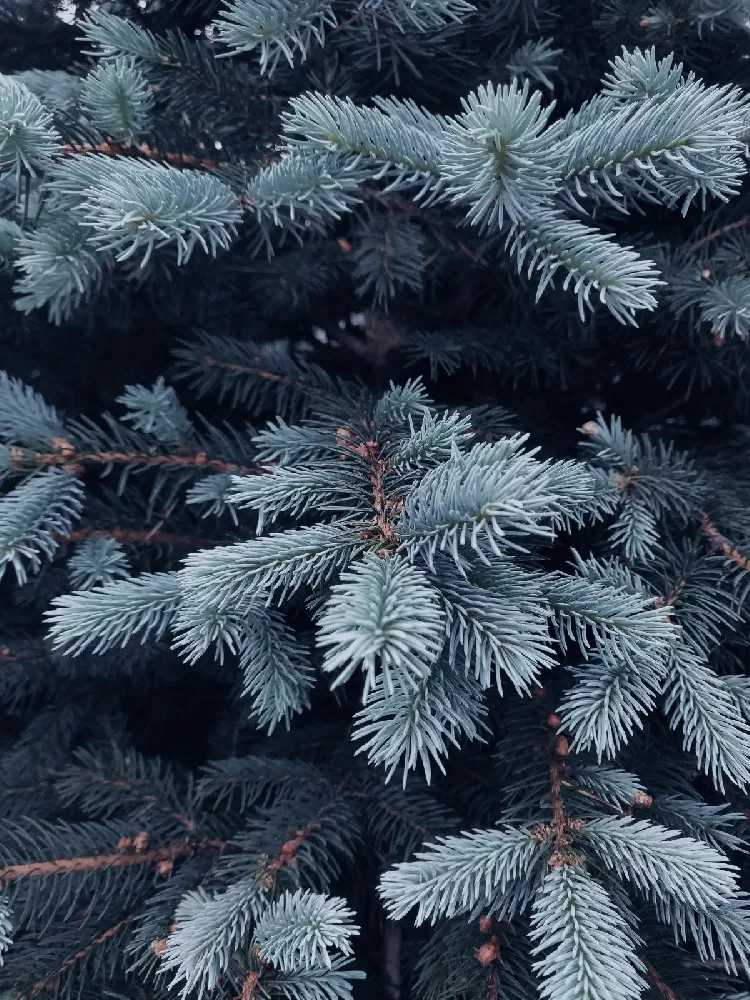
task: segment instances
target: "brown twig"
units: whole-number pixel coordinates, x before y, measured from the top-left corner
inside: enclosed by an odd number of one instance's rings
[[[550,763],[549,769],[551,788],[551,801],[552,805],[555,854],[564,849],[567,840],[566,831],[566,821],[562,793],[562,786],[559,762],[553,758]]]
[[[307,383],[302,379],[270,372],[260,367],[262,363],[260,358],[257,358],[258,368],[247,365],[225,362],[213,358],[209,355],[204,355],[200,360],[205,367],[215,367],[237,374],[247,374],[291,388],[296,388],[312,395],[323,395],[323,391]]]
[[[386,920],[383,935],[383,974],[386,996],[391,1000],[401,1000],[401,952],[402,934],[400,925],[397,921]]]
[[[285,867],[296,864],[296,853],[310,835],[317,825],[314,821],[310,821],[304,828],[296,830],[295,836],[289,839],[283,844],[279,855],[264,866],[267,871],[276,873]]]
[[[183,841],[149,851],[137,853],[118,853],[78,857],[48,861],[36,861],[0,867],[0,884],[30,877],[45,877],[49,875],[65,874],[134,866],[138,864],[157,864],[162,861],[173,861],[180,857],[188,857],[194,855],[196,851],[208,847],[221,849],[226,846],[223,841],[213,840],[205,840],[197,844]]]
[[[388,466],[386,462],[379,457],[379,445],[375,442],[368,442],[366,446],[367,452],[367,460],[370,467],[370,479],[372,491],[374,510],[374,522],[381,538],[386,545],[390,546],[396,544],[398,540],[395,530],[391,522],[391,516],[394,511],[394,501],[388,497],[385,488],[385,478]]]
[[[159,804],[158,796],[142,792],[131,782],[121,778],[115,780],[96,772],[88,772],[87,778],[92,784],[97,783],[106,785],[112,788],[128,792],[148,805]],[[190,818],[179,812],[167,809],[165,813],[175,819],[191,833],[195,830],[195,822]]]
[[[200,169],[213,170],[224,169],[227,164],[221,161],[199,157],[189,154],[154,149],[146,144],[130,144],[106,141],[96,145],[90,144],[66,144],[61,147],[62,156],[84,155],[90,153],[96,153],[112,157],[129,157],[167,163],[174,165]]]
[[[548,863],[549,868],[554,869],[577,863],[571,848],[570,832],[581,828],[581,821],[568,818],[565,813],[562,789],[564,762],[569,752],[568,738],[557,732],[561,724],[560,717],[554,713],[548,717],[547,724],[550,730],[551,740],[549,755],[549,772],[551,789],[550,798],[552,809],[552,827],[541,825],[536,826],[536,835],[541,841],[552,840],[552,850]]]
[[[302,828],[296,830],[294,835],[284,842],[278,855],[273,858],[268,858],[261,866],[257,876],[258,880],[271,890],[280,871],[287,867],[295,867],[297,852],[313,831],[317,828],[318,824],[315,820],[311,820]]]
[[[671,585],[666,595],[660,595],[654,601],[655,606],[659,608],[667,606],[672,607],[679,598],[687,585],[687,579],[681,578]]]
[[[645,956],[640,956],[646,968],[646,974],[648,978],[663,996],[667,1000],[677,1000],[677,997],[673,990],[665,983],[658,971]]]
[[[257,474],[260,470],[256,467],[245,466],[232,462],[209,458],[205,451],[188,454],[163,454],[144,452],[121,452],[113,451],[91,452],[79,452],[69,446],[53,452],[29,452],[19,448],[11,448],[12,471],[19,472],[30,463],[38,468],[61,467],[78,473],[86,465],[136,465],[144,467],[196,468],[211,472],[226,473]]]
[[[235,1000],[254,1000],[258,995],[260,980],[260,973],[256,971],[250,971],[244,978],[240,992]]]
[[[727,559],[734,563],[745,572],[750,572],[750,557],[744,555],[729,542],[709,519],[708,515],[704,513],[701,518],[701,532],[712,549],[719,552]]]
[[[20,996],[17,1000],[31,1000],[43,991],[52,990],[60,977],[72,968],[79,962],[86,959],[91,952],[98,946],[113,938],[117,933],[132,922],[133,916],[129,915],[99,935],[64,962],[57,970],[36,983],[27,991]]]
[[[735,221],[710,232],[687,247],[688,251],[694,252],[709,243],[732,231],[742,227],[750,221],[750,215],[747,215]]]

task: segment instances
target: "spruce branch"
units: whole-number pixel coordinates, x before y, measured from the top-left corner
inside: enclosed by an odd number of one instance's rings
[[[330,969],[332,965],[332,951],[349,957],[353,952],[349,939],[360,931],[352,922],[355,913],[347,907],[343,899],[314,893],[304,889],[293,893],[287,892],[270,906],[256,924],[255,939],[261,959],[286,972],[293,972],[301,965],[306,969],[321,965]]]
[[[222,608],[241,605],[254,595],[262,595],[266,600],[275,595],[280,602],[305,585],[320,586],[371,545],[353,534],[348,525],[335,522],[262,536],[252,540],[189,555],[180,575],[187,593],[193,594],[198,606]]]
[[[11,449],[11,472],[17,474],[33,469],[63,468],[78,474],[84,466],[128,466],[148,468],[195,469],[212,473],[253,474],[257,468],[210,457],[205,451],[190,452],[189,447],[182,453],[161,454],[148,452],[104,450],[95,452],[78,450],[64,439],[59,439],[56,451],[39,452],[15,447]]]
[[[34,449],[48,446],[56,439],[61,439],[64,433],[62,417],[55,408],[47,404],[42,395],[21,381],[10,376],[4,371],[0,371],[0,439],[8,445]]]
[[[83,542],[69,561],[69,578],[74,589],[90,589],[99,584],[106,584],[130,576],[130,567],[125,553],[121,545],[115,539],[98,536],[92,536]]]
[[[84,963],[95,950],[113,939],[122,931],[129,927],[134,918],[134,914],[129,914],[107,929],[100,933],[66,960],[51,973],[36,982],[19,996],[19,1000],[33,1000],[41,994],[53,991],[56,987],[61,977],[72,970],[80,963]]]
[[[496,896],[500,896],[516,882],[529,880],[539,859],[537,841],[530,831],[509,828],[477,831],[446,838],[440,838],[425,851],[416,853],[416,860],[398,864],[381,876],[379,892],[392,919],[401,919],[412,907],[417,907],[416,923],[435,922],[438,916],[455,916],[488,904]]]
[[[340,399],[342,387],[319,366],[306,363],[292,355],[286,344],[260,344],[253,341],[222,337],[201,332],[194,341],[182,343],[174,353],[178,360],[177,377],[187,380],[199,395],[212,394],[234,407],[242,406],[250,410],[262,410],[272,406],[280,417],[306,410],[313,404],[333,404]],[[262,455],[261,461],[275,461],[268,456]]]
[[[55,536],[68,533],[81,514],[83,497],[81,485],[67,469],[48,469],[28,478],[0,499],[0,576],[11,565],[20,584],[25,582],[29,572],[36,573],[41,568],[42,556],[52,557],[57,547]]]
[[[403,784],[405,788],[409,772],[420,766],[429,784],[433,763],[445,774],[444,760],[450,745],[459,746],[459,736],[472,740],[483,740],[487,729],[484,719],[487,710],[481,689],[475,681],[451,669],[443,658],[420,683],[410,690],[404,683],[390,695],[380,676],[368,697],[367,703],[356,715],[352,740],[363,741],[357,752],[366,753],[369,764],[386,767],[386,780],[390,780],[398,767],[403,765]]]
[[[47,616],[52,640],[57,648],[63,648],[74,655],[88,649],[97,654],[117,646],[121,648],[137,634],[142,641],[158,639],[164,634],[177,608],[180,596],[180,583],[176,573],[147,573],[122,581],[116,581],[89,591],[84,591],[56,598]]]
[[[81,873],[142,865],[156,865],[164,861],[175,861],[181,858],[192,857],[198,850],[222,850],[226,845],[221,840],[207,840],[199,842],[181,841],[164,847],[135,853],[117,853],[59,859],[50,861],[35,861],[0,867],[0,883],[11,882],[27,878],[44,878],[48,876]]]
[[[640,959],[644,966],[646,977],[658,990],[666,1000],[679,1000],[674,992],[666,983],[659,972],[645,956],[640,956]]]
[[[124,55],[134,56],[147,62],[159,62],[164,56],[161,40],[153,33],[130,20],[100,10],[87,13],[79,23],[83,34],[82,40],[95,45],[96,49],[90,53],[101,58],[109,59]]]
[[[242,217],[234,191],[211,174],[179,170],[157,161],[124,158],[113,162],[117,165],[110,173],[105,187],[94,185],[85,189],[81,204],[82,226],[89,231],[88,242],[99,249],[113,253],[119,262],[137,257],[144,268],[156,249],[170,245],[175,247],[178,267],[187,262],[197,245],[213,256],[230,246]]]
[[[102,62],[83,81],[81,100],[83,108],[94,124],[109,136],[121,136],[127,140],[145,130],[150,122],[154,103],[154,96],[146,78],[133,57],[121,56],[110,61]]]
[[[584,321],[587,309],[592,309],[591,295],[593,291],[621,324],[637,325],[635,315],[640,310],[653,311],[658,303],[653,292],[663,283],[653,262],[640,257],[632,248],[620,246],[602,232],[575,220],[565,219],[559,211],[552,209],[524,217],[508,235],[507,244],[510,254],[515,257],[519,272],[526,270],[529,277],[536,272],[538,281],[537,302],[560,268],[564,269],[563,289],[572,288],[577,297],[580,317]]]
[[[80,305],[90,300],[101,287],[111,266],[111,256],[106,252],[97,252],[88,243],[86,230],[67,215],[62,218],[43,222],[35,229],[24,232],[18,242],[17,268],[21,273],[14,287],[17,294],[14,304],[16,309],[24,313],[46,306],[48,318],[57,325],[69,318]]]
[[[218,40],[229,49],[229,56],[258,50],[261,74],[273,74],[282,55],[292,67],[297,53],[304,60],[311,42],[315,39],[321,46],[324,42],[326,28],[336,28],[337,22],[330,3],[326,0],[227,0],[218,18],[213,24]]]
[[[736,869],[723,854],[708,845],[644,820],[610,816],[586,823],[580,835],[592,848],[606,868],[625,880],[630,881],[645,895],[664,900],[672,900],[700,913],[709,912],[737,896],[739,891],[735,881]]]
[[[309,93],[290,101],[291,110],[282,116],[282,127],[292,147],[333,152],[348,155],[352,166],[368,161],[372,162],[374,179],[389,179],[387,191],[416,189],[419,200],[438,193],[442,185],[439,166],[441,155],[439,138],[442,128],[441,123],[411,102],[400,102],[394,99],[379,102],[375,108],[358,107],[350,100]]]
[[[447,191],[454,203],[469,204],[468,220],[482,229],[502,229],[506,217],[513,224],[519,224],[531,214],[550,207],[559,184],[555,174],[554,128],[549,135],[546,131],[552,107],[542,108],[540,91],[530,91],[528,81],[521,88],[515,80],[508,86],[485,85],[463,101],[464,112],[447,122],[447,132],[441,158],[441,170],[447,180]]]
[[[711,549],[718,552],[744,572],[750,572],[750,556],[743,555],[717,528],[705,512],[701,517],[701,533],[706,539]]]
[[[308,647],[299,641],[277,613],[256,607],[249,616],[239,648],[239,665],[243,674],[243,696],[251,698],[252,704],[250,718],[261,728],[265,728],[269,734],[282,722],[289,728],[292,717],[309,707],[314,681]]]
[[[721,684],[718,676],[708,665],[704,653],[685,641],[676,651],[667,677],[665,707],[670,716],[671,728],[682,727],[684,748],[695,753],[700,768],[709,775],[717,788],[723,791],[727,779],[742,789],[750,783],[750,730],[728,686]]]
[[[263,910],[263,889],[253,875],[235,880],[225,891],[210,893],[201,887],[185,894],[178,905],[159,967],[160,975],[172,974],[168,987],[180,986],[183,997],[193,988],[197,988],[200,995],[215,988],[226,970],[232,956],[242,944],[247,943],[252,924]]]
[[[0,172],[11,169],[15,172],[19,185],[22,170],[32,175],[43,173],[51,164],[59,146],[60,136],[53,124],[53,116],[36,96],[23,84],[11,77],[0,75]]]
[[[365,703],[379,676],[389,693],[402,686],[412,689],[428,675],[442,648],[445,626],[439,603],[439,595],[423,572],[400,557],[381,552],[370,554],[341,575],[341,582],[335,585],[319,624],[317,644],[325,649],[324,671],[336,674],[332,687],[342,684],[359,668],[364,672],[365,680],[362,698]]]
[[[407,497],[397,530],[403,551],[413,557],[419,551],[432,567],[437,550],[447,551],[459,567],[461,563],[460,548],[468,546],[487,564],[491,555],[497,557],[512,551],[523,551],[523,536],[552,539],[557,527],[582,516],[592,497],[593,482],[582,467],[564,462],[538,462],[533,452],[522,451],[526,436],[516,435],[493,444],[477,444],[465,455],[460,454],[429,471]]]
[[[535,945],[531,955],[544,955],[535,962],[535,969],[542,979],[540,994],[546,998],[566,997],[572,1000],[637,1000],[646,985],[640,975],[643,965],[635,953],[639,940],[606,891],[583,870],[572,865],[564,865],[547,874],[534,902],[531,937]]]

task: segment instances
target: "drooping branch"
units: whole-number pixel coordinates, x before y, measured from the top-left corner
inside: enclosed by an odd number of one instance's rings
[[[708,233],[688,246],[687,248],[690,252],[694,252],[701,248],[705,245],[725,235],[746,225],[750,220],[750,215],[745,215],[740,219],[719,228]]]
[[[724,557],[732,562],[745,572],[750,572],[750,557],[746,556],[733,546],[729,540],[725,538],[704,512],[701,519],[701,532],[713,550],[721,553]]]
[[[53,990],[59,978],[80,962],[85,960],[98,946],[103,945],[131,923],[133,919],[132,913],[96,937],[64,962],[58,969],[37,982],[28,990],[20,996],[17,1000],[32,1000],[41,993]]]
[[[127,792],[130,796],[134,796],[146,805],[150,806],[159,803],[159,798],[155,795],[141,791],[136,781],[121,777],[116,779],[110,778],[105,774],[87,770],[87,780],[92,784],[105,785],[109,788]],[[195,830],[195,822],[184,814],[170,809],[166,809],[167,814],[175,819],[191,833]]]
[[[653,965],[645,956],[640,956],[646,968],[646,973],[647,977],[652,984],[662,995],[667,1000],[677,1000],[677,996],[669,986],[665,983],[657,969]]]
[[[256,358],[257,366],[249,363],[241,364],[226,362],[205,354],[200,360],[205,367],[216,368],[235,374],[249,375],[270,382],[274,383],[286,388],[295,389],[311,395],[323,396],[325,392],[301,378],[287,375],[283,375],[266,370],[260,357]]]

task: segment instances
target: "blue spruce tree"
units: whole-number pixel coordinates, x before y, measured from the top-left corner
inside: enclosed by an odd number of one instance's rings
[[[750,675],[750,477],[745,473],[750,399],[747,145],[750,128],[747,0],[600,0],[571,10],[541,0],[144,0],[139,3],[0,3],[0,290],[4,309],[0,389],[0,991],[7,1000],[53,997],[212,1000],[746,1000],[750,993]]]

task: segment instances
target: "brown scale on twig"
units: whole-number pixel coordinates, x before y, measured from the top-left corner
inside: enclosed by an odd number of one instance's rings
[[[370,527],[363,527],[358,535],[364,540],[379,540],[381,544],[376,551],[382,556],[397,547],[399,540],[393,525],[393,521],[403,509],[404,501],[403,497],[392,497],[388,495],[385,484],[390,465],[381,457],[381,445],[375,440],[370,438],[357,444],[355,435],[346,427],[337,428],[336,444],[341,448],[340,461],[349,461],[354,454],[360,456],[367,464],[372,495],[373,515]]]
[[[485,996],[486,1000],[499,1000],[500,994],[500,980],[499,969],[502,965],[499,937],[494,933],[495,921],[491,916],[482,915],[479,919],[479,928],[481,933],[487,936],[488,940],[482,943],[474,952],[475,959],[488,973]]]
[[[569,753],[569,744],[567,738],[558,731],[562,723],[560,717],[554,712],[547,717],[547,724],[550,731],[551,741],[549,753],[550,799],[552,810],[552,823],[537,823],[529,830],[539,846],[546,843],[551,844],[552,850],[548,862],[548,868],[553,869],[579,864],[578,859],[571,847],[571,835],[583,829],[583,821],[566,816],[564,808],[563,791],[563,774],[565,767],[565,760]]]
[[[732,562],[745,572],[750,572],[750,558],[742,553],[725,538],[704,512],[701,519],[701,532],[713,550],[721,553],[724,557]]]
[[[380,445],[374,441],[368,441],[364,447],[366,449],[364,456],[369,466],[374,510],[374,522],[378,534],[387,548],[395,547],[399,541],[392,523],[392,518],[396,515],[403,505],[403,501],[398,498],[392,498],[388,496],[385,487],[385,480],[388,470],[388,464],[380,456]]]
[[[309,822],[302,828],[296,830],[294,835],[284,842],[278,855],[274,858],[266,859],[259,868],[255,878],[268,889],[273,888],[278,872],[287,867],[295,868],[297,863],[296,856],[300,848],[311,834],[317,828],[317,824],[314,820]]]
[[[226,163],[208,158],[177,152],[158,150],[145,143],[139,144],[120,143],[110,140],[97,144],[66,144],[61,147],[61,154],[66,157],[95,153],[111,157],[127,157],[141,159],[189,168],[209,170],[220,170],[226,167]]]
[[[247,974],[243,980],[240,992],[235,1000],[254,1000],[258,995],[260,980],[260,973],[256,971],[247,972]]]

